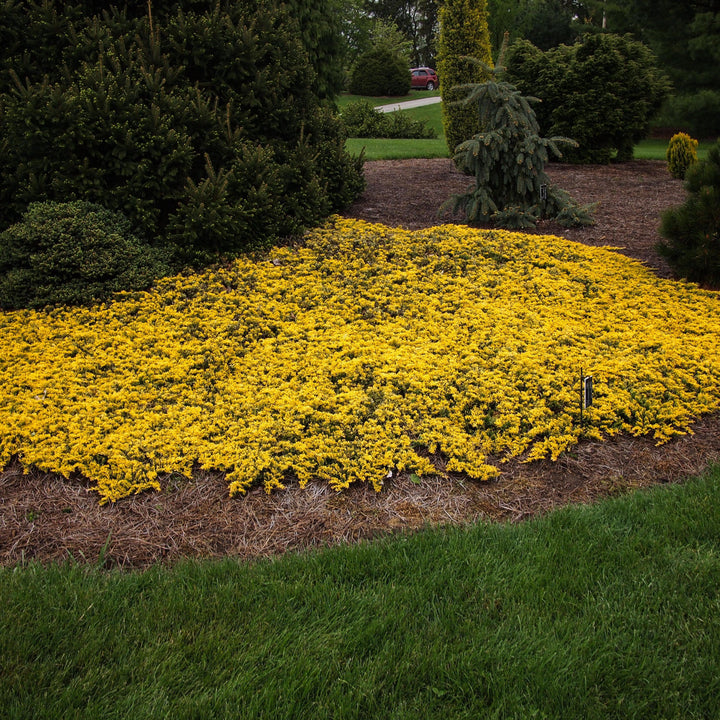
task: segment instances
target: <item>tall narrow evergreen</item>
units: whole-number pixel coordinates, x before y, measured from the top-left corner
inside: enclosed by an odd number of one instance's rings
[[[686,201],[680,206],[668,209],[663,213],[660,231],[663,239],[657,246],[658,253],[665,257],[678,275],[692,281],[706,283],[715,288],[720,288],[720,141],[709,150],[707,159],[694,163],[688,168],[685,181]]]
[[[439,11],[440,31],[438,53],[438,72],[443,103],[443,122],[449,151],[453,153],[458,145],[480,131],[479,117],[472,107],[454,104],[463,98],[463,92],[456,89],[457,85],[481,82],[489,78],[489,67],[492,62],[486,0],[446,0]],[[472,59],[480,60],[482,64],[474,63]]]

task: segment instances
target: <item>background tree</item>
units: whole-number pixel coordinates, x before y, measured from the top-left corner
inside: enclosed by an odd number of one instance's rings
[[[523,93],[536,96],[542,100],[537,113],[542,132],[552,135],[571,135],[579,144],[578,149],[566,151],[566,159],[576,162],[606,163],[614,158],[620,161],[631,159],[634,145],[648,134],[651,119],[660,107],[669,90],[667,79],[658,69],[651,51],[643,44],[628,37],[606,34],[587,35],[572,46],[562,45],[544,52],[523,39],[512,45],[507,56],[507,76]]]
[[[411,42],[412,51],[410,61],[414,66],[423,65],[435,66],[435,40],[438,28],[438,14],[439,4],[438,0],[365,0],[365,7],[366,11],[370,17],[394,23],[402,34]]]
[[[490,77],[487,68],[492,65],[492,60],[488,24],[488,14],[485,0],[446,0],[440,11],[440,30],[437,69],[443,103],[443,122],[448,148],[452,154],[459,144],[477,134],[481,130],[479,114],[472,107],[458,102],[464,98],[464,93],[455,86],[482,82]]]
[[[703,137],[716,137],[720,132],[720,0],[626,0],[626,2],[607,2],[607,30],[617,33],[630,33],[652,49],[660,66],[670,78],[675,88],[657,122]]]
[[[500,50],[506,33],[510,42],[525,36],[524,31],[523,19],[526,15],[529,6],[533,0],[487,0],[488,18],[488,29],[492,49],[496,54]]]
[[[342,61],[346,74],[353,66],[359,56],[371,48],[371,33],[373,20],[366,10],[365,5],[365,0],[343,0],[339,15],[341,40],[343,48],[342,53]]]
[[[528,40],[541,49],[548,49],[563,43],[571,43],[591,20],[593,14],[586,3],[575,2],[571,0],[488,0],[489,26],[493,48],[499,52],[506,31],[511,42],[520,38]]]
[[[555,47],[561,44],[571,44],[577,36],[577,24],[579,20],[574,13],[575,9],[562,0],[545,0],[545,2],[535,4],[534,8],[526,15],[524,37],[538,47],[542,49],[547,49]]]
[[[383,47],[389,49],[393,54],[402,59],[408,68],[412,62],[413,50],[412,42],[407,37],[398,27],[394,22],[382,19],[374,19],[370,34],[370,40],[373,47],[378,48]]]

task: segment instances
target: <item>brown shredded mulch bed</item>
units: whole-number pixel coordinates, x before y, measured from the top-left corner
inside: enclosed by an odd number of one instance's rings
[[[518,522],[568,503],[582,503],[661,483],[678,482],[720,460],[720,414],[699,419],[690,434],[658,447],[648,438],[619,437],[603,443],[584,442],[556,462],[510,463],[497,480],[481,484],[461,477],[424,479],[418,484],[403,476],[389,480],[380,494],[361,484],[338,495],[325,484],[311,484],[303,492],[296,487],[268,496],[259,487],[241,498],[230,498],[222,475],[198,472],[189,480],[167,479],[162,493],[146,493],[102,507],[86,479],[66,479],[33,470],[26,476],[15,462],[0,475],[0,563],[7,565],[30,560],[51,561],[76,560],[137,569],[159,562],[174,562],[182,558],[230,556],[249,559],[310,547],[357,541],[392,532],[405,531],[440,523],[464,523],[482,520]],[[617,166],[549,166],[550,178],[582,203],[598,203],[595,227],[568,230],[545,222],[536,232],[558,234],[586,244],[622,246],[622,252],[642,261],[663,277],[672,277],[669,268],[654,252],[661,210],[684,200],[682,184],[671,178],[662,162],[637,161]],[[450,160],[377,161],[366,164],[367,190],[345,215],[414,229],[462,219],[448,215],[438,218],[437,208],[451,193],[464,190],[469,180],[455,171]]]

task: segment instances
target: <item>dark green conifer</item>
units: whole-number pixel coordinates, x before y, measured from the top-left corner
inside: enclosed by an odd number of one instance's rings
[[[463,194],[453,195],[446,205],[452,204],[455,210],[462,209],[471,223],[492,223],[499,226],[515,228],[532,227],[540,219],[553,219],[565,225],[592,224],[589,209],[577,205],[569,195],[552,184],[544,170],[550,152],[560,157],[559,144],[575,144],[573,140],[561,137],[541,138],[537,121],[531,105],[535,98],[522,96],[516,88],[507,82],[496,79],[503,69],[499,65],[495,70],[487,69],[492,74],[489,82],[458,85],[458,90],[465,92],[465,97],[461,102],[463,106],[475,107],[482,131],[459,145],[455,157],[456,166],[467,174],[475,177],[475,183]]]

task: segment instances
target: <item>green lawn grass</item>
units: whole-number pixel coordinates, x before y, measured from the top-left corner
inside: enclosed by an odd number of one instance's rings
[[[440,103],[401,111],[415,120],[423,121],[430,127],[434,128],[437,134],[437,139],[415,139],[349,138],[345,146],[352,155],[359,155],[363,150],[366,160],[427,158],[450,157],[444,135]],[[338,104],[342,107],[353,100],[366,99],[376,105],[386,104],[425,97],[439,96],[439,91],[412,91],[410,95],[404,98],[362,98],[346,95],[342,95]]]
[[[443,137],[435,139],[394,139],[374,138],[370,139],[356,138],[349,138],[346,142],[346,149],[353,155],[358,155],[363,151],[366,160],[380,160],[449,157],[448,148],[445,141]]]
[[[401,140],[352,138],[347,141],[346,147],[351,154],[358,155],[364,147],[366,160],[425,158],[450,157],[444,138],[444,131],[442,123],[441,104],[435,104],[402,111],[416,120],[422,120],[435,129],[438,134],[437,140]],[[634,155],[636,159],[664,160],[668,141],[663,139],[645,139],[635,146]],[[406,98],[365,98],[375,105],[379,105],[426,96],[439,96],[439,91],[432,92],[415,91]],[[707,141],[701,141],[698,147],[698,159],[705,159],[710,148],[714,143]],[[339,101],[340,108],[353,100],[362,99],[357,96],[343,95]]]
[[[647,139],[640,142],[634,149],[634,155],[635,159],[641,159],[666,160],[666,152],[669,141],[664,139]],[[698,159],[706,159],[710,148],[715,144],[708,141],[700,141],[697,149]]]
[[[0,705],[6,718],[409,718],[668,718],[716,718],[720,691],[720,466],[703,477],[681,486],[666,486],[589,506],[569,507],[520,525],[481,524],[463,529],[429,529],[417,534],[244,564],[237,562],[184,562],[173,569],[157,567],[142,573],[105,572],[72,564],[43,568],[34,564],[0,571]]]

